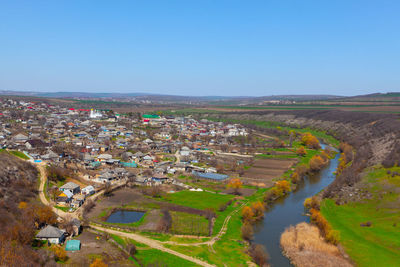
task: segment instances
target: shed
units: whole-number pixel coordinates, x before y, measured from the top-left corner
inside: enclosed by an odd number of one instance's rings
[[[65,250],[68,251],[76,251],[80,250],[81,246],[80,240],[68,240],[66,244],[66,246]]]

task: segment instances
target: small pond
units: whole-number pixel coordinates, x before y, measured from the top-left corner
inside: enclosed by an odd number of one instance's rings
[[[133,223],[138,221],[142,218],[145,213],[146,212],[130,211],[118,210],[114,212],[107,218],[106,222],[111,223]]]

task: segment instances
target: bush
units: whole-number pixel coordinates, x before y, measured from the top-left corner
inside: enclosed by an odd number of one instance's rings
[[[252,225],[246,222],[246,223],[243,224],[241,228],[241,235],[243,239],[249,241],[253,239],[253,237],[254,233]]]
[[[320,156],[316,155],[310,159],[310,169],[312,172],[316,172],[320,170],[324,167],[325,163],[323,159]]]
[[[302,147],[304,146],[300,147],[296,150],[296,154],[300,156],[305,156],[307,153],[304,147]]]
[[[90,265],[90,267],[107,267],[109,266],[105,263],[104,263],[102,259],[98,258],[96,258]]]
[[[134,256],[137,252],[136,246],[133,244],[128,244],[127,246],[127,250],[130,256]]]
[[[315,224],[320,230],[322,235],[325,239],[326,241],[335,245],[338,244],[339,240],[339,232],[332,229],[331,225],[329,223],[322,215],[318,210],[312,208],[310,211],[311,215],[311,222]]]
[[[249,254],[252,258],[255,263],[260,266],[266,266],[269,256],[262,245],[258,244],[253,244],[249,249]]]
[[[312,149],[320,149],[320,144],[317,138],[310,133],[309,132],[304,134],[303,133],[301,140],[303,144],[304,145],[309,148]]]
[[[253,210],[248,206],[245,206],[242,210],[242,218],[244,222],[249,222],[253,220],[254,214]]]
[[[56,246],[51,250],[53,250],[55,257],[56,261],[61,261],[63,262],[67,260],[68,259],[66,251],[61,247],[57,246]]]

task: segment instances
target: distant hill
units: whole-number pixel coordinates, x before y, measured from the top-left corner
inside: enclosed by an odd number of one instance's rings
[[[59,98],[82,99],[112,99],[130,101],[138,100],[139,101],[172,102],[191,102],[195,103],[222,102],[228,102],[240,104],[241,103],[255,103],[265,101],[280,100],[301,101],[324,100],[343,98],[343,96],[327,95],[277,95],[257,97],[245,96],[192,96],[170,95],[159,94],[141,93],[101,93],[79,92],[44,92],[22,91],[2,90],[4,91],[0,91],[0,95],[26,96],[50,98]]]

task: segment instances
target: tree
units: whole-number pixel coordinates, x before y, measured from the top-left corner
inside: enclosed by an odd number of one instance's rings
[[[252,221],[254,216],[254,213],[250,206],[245,206],[242,210],[242,215],[243,221],[248,222]]]
[[[111,183],[107,182],[106,184],[105,182],[104,189],[104,195],[107,196],[111,196],[112,192],[112,188]]]
[[[247,222],[246,222],[242,225],[241,230],[241,235],[243,239],[249,241],[253,239],[254,231],[253,232],[253,227]]]
[[[51,194],[51,198],[54,202],[55,201],[60,193],[59,189],[57,187],[53,187],[49,190],[50,196]]]
[[[136,246],[133,244],[128,244],[127,246],[127,250],[130,256],[134,256],[137,252]]]
[[[242,188],[243,183],[242,182],[239,178],[234,178],[230,180],[227,186],[229,188],[233,188],[234,190],[234,194],[239,195],[240,195],[239,189]]]
[[[39,224],[55,224],[57,221],[57,217],[50,206],[46,206],[42,205],[37,209],[36,217],[37,215],[37,220]]]
[[[90,265],[90,267],[108,267],[108,265],[106,263],[105,264],[101,258],[96,258]]]
[[[58,246],[54,246],[52,250],[53,250],[55,257],[56,261],[62,261],[62,262],[66,261],[68,257],[67,258],[67,254],[66,252],[63,248]]]
[[[312,149],[320,149],[320,144],[318,140],[315,136],[308,132],[304,134],[303,133],[301,140],[303,144],[304,145],[309,148]]]
[[[296,151],[296,154],[303,157],[303,155],[304,157],[307,153],[304,147],[303,146],[299,147]]]
[[[260,266],[266,266],[266,265],[268,261],[268,257],[269,257],[262,245],[258,244],[254,244],[250,247],[249,252],[249,253],[255,263]]]
[[[282,181],[277,181],[275,184],[275,186],[278,190],[284,194],[288,192],[290,192],[291,188],[290,187],[290,183],[286,180],[280,180]]]
[[[26,209],[27,207],[27,202],[21,201],[18,206],[19,209]]]
[[[297,172],[293,172],[292,176],[291,174],[291,179],[292,183],[293,183],[297,184],[300,180],[300,177],[298,173]]]
[[[263,217],[264,215],[264,208],[263,204],[259,201],[252,203],[251,207],[253,211],[254,215],[254,217],[258,219]]]
[[[316,155],[314,156],[310,159],[310,170],[316,172],[314,171],[318,171],[321,170],[324,165],[324,161],[323,160],[320,156]]]

